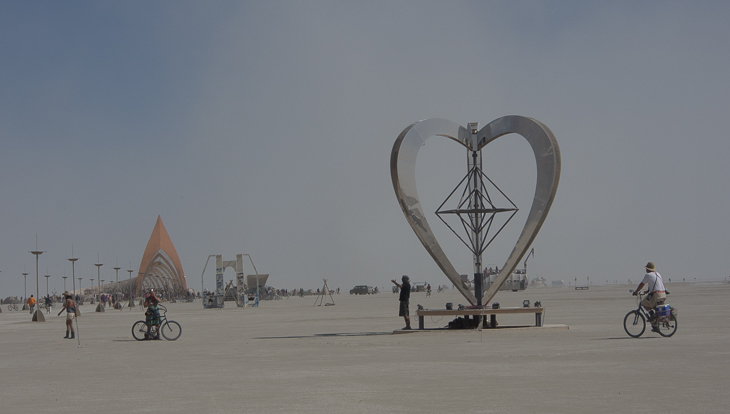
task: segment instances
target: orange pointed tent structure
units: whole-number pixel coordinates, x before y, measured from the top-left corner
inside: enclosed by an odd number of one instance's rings
[[[140,263],[138,276],[136,282],[135,291],[140,293],[144,290],[151,288],[172,293],[176,295],[181,294],[187,290],[186,279],[177,253],[159,215],[149,240]]]

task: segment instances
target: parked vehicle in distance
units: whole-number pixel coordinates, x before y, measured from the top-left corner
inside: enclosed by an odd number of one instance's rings
[[[359,285],[354,287],[354,288],[350,290],[350,294],[362,295],[369,294],[371,293],[371,289],[366,285]]]

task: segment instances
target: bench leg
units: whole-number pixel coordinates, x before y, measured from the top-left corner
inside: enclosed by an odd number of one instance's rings
[[[542,313],[536,313],[535,315],[536,321],[536,325],[534,326],[541,327],[542,327]]]
[[[424,328],[424,316],[418,316],[419,330],[423,330]]]
[[[496,316],[495,314],[491,314],[490,317],[490,328],[495,328],[497,327],[497,323]]]

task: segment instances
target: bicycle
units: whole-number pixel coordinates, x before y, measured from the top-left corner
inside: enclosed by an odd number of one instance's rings
[[[159,339],[160,335],[170,341],[177,340],[181,335],[182,329],[180,324],[176,321],[168,320],[166,316],[167,309],[165,306],[157,304],[160,312],[160,316],[161,322],[159,326],[148,326],[144,320],[137,321],[133,324],[132,333],[134,338],[139,341],[150,339]]]
[[[641,305],[641,301],[643,294],[640,292],[637,299],[638,303],[638,308],[627,313],[624,319],[624,328],[627,334],[634,338],[640,337],[644,332],[646,328],[646,321],[648,320],[652,326],[652,331],[659,333],[662,337],[670,337],[676,333],[677,325],[676,309],[668,305],[669,311],[669,315],[662,315],[656,310],[655,316],[650,316]]]
[[[19,308],[18,308],[17,304],[9,304],[8,307],[8,311],[18,311]]]

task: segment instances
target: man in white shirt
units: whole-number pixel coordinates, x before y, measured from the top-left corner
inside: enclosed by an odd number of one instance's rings
[[[638,294],[644,285],[646,285],[648,295],[641,301],[641,305],[652,315],[655,307],[662,304],[666,301],[666,290],[660,274],[656,270],[653,262],[648,262],[645,267],[647,272],[641,282],[633,293],[634,296]]]

